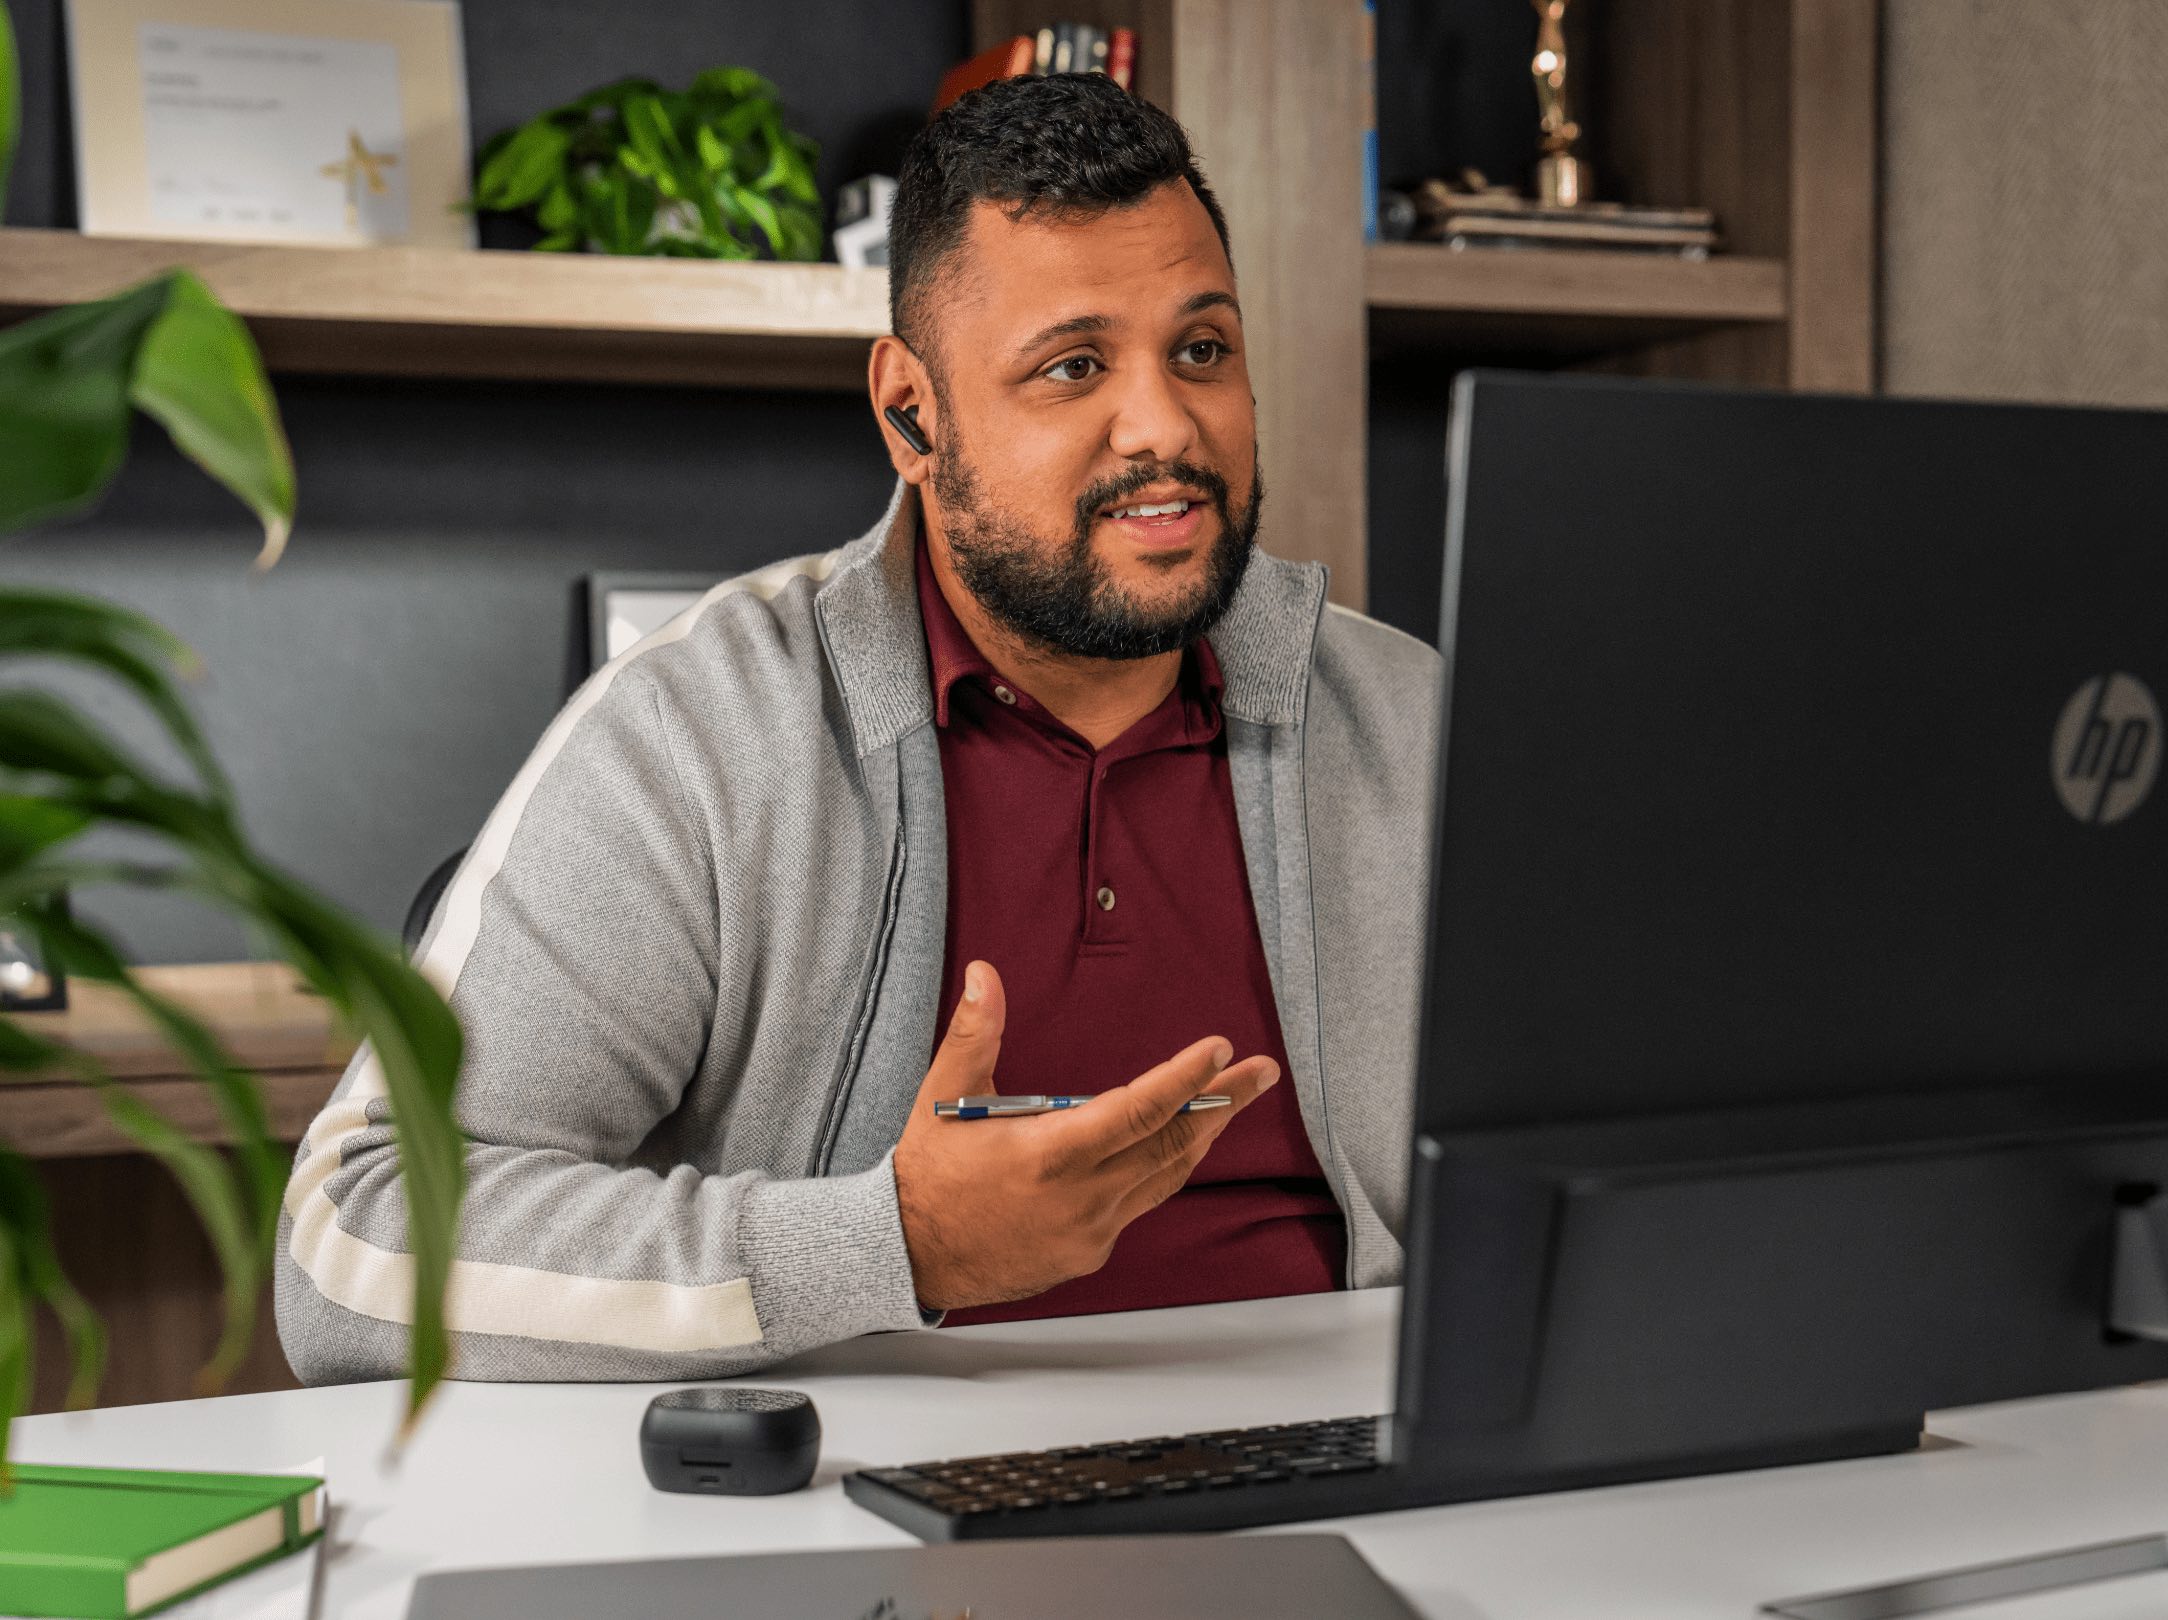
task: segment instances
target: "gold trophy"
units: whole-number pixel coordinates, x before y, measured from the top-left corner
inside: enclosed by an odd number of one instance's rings
[[[1537,199],[1543,205],[1573,207],[1588,201],[1589,167],[1570,150],[1582,131],[1570,115],[1566,84],[1568,61],[1563,19],[1570,0],[1531,0],[1539,17],[1537,47],[1531,66],[1541,117],[1541,154],[1535,172]]]

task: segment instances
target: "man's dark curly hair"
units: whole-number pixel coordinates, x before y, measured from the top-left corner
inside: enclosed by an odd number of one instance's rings
[[[926,297],[942,263],[961,244],[973,204],[986,199],[1003,205],[1012,221],[1040,212],[1055,218],[1086,218],[1140,201],[1164,183],[1185,179],[1204,207],[1232,261],[1224,213],[1195,163],[1185,131],[1169,114],[1120,88],[1104,74],[1068,74],[999,80],[962,96],[913,138],[903,158],[889,227],[889,262],[892,330],[931,363],[926,337]]]

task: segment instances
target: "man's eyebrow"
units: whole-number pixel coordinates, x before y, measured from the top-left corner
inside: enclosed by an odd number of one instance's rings
[[[1016,349],[1019,360],[1057,339],[1107,331],[1113,324],[1110,318],[1100,313],[1073,317],[1050,325],[1035,333]],[[1182,304],[1177,313],[1185,317],[1199,313],[1208,308],[1223,307],[1230,309],[1240,318],[1240,305],[1232,293],[1215,289],[1194,294]]]
[[[1179,312],[1183,315],[1192,315],[1214,307],[1224,307],[1233,311],[1239,319],[1241,313],[1239,303],[1233,294],[1222,290],[1210,290],[1194,295],[1184,303]]]
[[[1034,334],[1016,349],[1016,355],[1020,359],[1056,339],[1060,338],[1104,331],[1113,324],[1107,316],[1094,314],[1074,317],[1048,326]]]

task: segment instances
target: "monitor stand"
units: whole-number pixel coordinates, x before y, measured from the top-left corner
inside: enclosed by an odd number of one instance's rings
[[[2058,1590],[2107,1579],[2168,1569],[2168,1538],[2157,1534],[1913,1577],[1900,1582],[1777,1601],[1762,1606],[1759,1612],[1776,1620],[1905,1620],[1945,1609]]]

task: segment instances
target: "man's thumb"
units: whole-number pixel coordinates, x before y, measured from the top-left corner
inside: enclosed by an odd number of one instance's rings
[[[1005,1023],[1005,998],[999,975],[989,963],[975,960],[966,966],[963,990],[921,1090],[921,1099],[943,1100],[991,1091]]]

